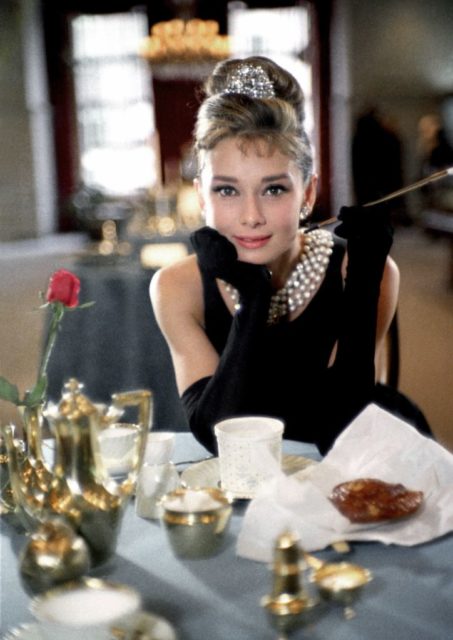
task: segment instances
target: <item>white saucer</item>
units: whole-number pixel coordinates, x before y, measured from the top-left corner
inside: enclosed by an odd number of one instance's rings
[[[210,458],[196,463],[185,469],[181,474],[181,480],[183,485],[189,488],[212,487],[218,488],[220,484],[219,458]],[[287,475],[292,475],[305,469],[313,464],[317,464],[314,460],[298,455],[282,455],[282,471]],[[254,496],[244,496],[244,498],[250,499]]]
[[[176,632],[167,620],[157,615],[145,612],[141,612],[137,614],[137,625],[134,631],[139,631],[147,635],[154,640],[177,640]],[[0,640],[42,640],[37,623],[26,623],[8,631]],[[88,636],[85,640],[89,640]]]

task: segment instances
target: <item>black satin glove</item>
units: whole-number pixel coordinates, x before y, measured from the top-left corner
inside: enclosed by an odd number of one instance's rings
[[[381,203],[383,204],[366,207],[355,206],[351,207],[341,207],[338,218],[341,222],[335,229],[335,233],[339,236],[346,239],[351,243],[359,242],[363,241],[369,243],[372,247],[379,246],[380,251],[386,254],[389,252],[393,242],[393,228],[391,222],[391,211],[389,207],[386,203]]]
[[[335,228],[335,233],[347,240],[348,263],[341,310],[338,320],[338,345],[334,364],[328,370],[325,383],[331,397],[332,412],[327,406],[325,421],[332,426],[333,432],[347,424],[372,400],[375,387],[375,370],[374,365],[376,341],[376,331],[381,284],[389,251],[393,241],[393,231],[390,220],[390,211],[386,203],[369,207],[342,207],[339,216],[341,223]],[[327,440],[322,446],[328,446]]]
[[[241,304],[260,299],[268,304],[270,300],[271,292],[270,271],[264,266],[239,261],[236,249],[233,244],[213,228],[205,226],[191,234],[191,241],[197,256],[200,268],[214,278],[219,278],[229,283],[238,290]]]
[[[212,228],[204,227],[191,234],[191,240],[196,253],[201,272],[211,278],[220,278],[235,287],[239,293],[240,309],[234,314],[226,343],[220,357],[218,365],[213,375],[197,381],[184,392],[182,399],[193,435],[209,450],[216,453],[216,441],[213,430],[215,424],[223,418],[249,413],[249,389],[253,385],[257,359],[263,351],[263,338],[266,331],[271,291],[269,271],[263,266],[251,264],[239,261],[234,245]]]

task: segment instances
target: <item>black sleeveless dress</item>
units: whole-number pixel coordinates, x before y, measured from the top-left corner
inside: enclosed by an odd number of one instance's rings
[[[241,372],[230,358],[228,376],[221,379],[232,389],[227,402],[219,401],[219,394],[216,388],[217,403],[209,400],[208,386],[213,384],[212,376],[196,382],[183,393],[182,398],[193,434],[208,450],[217,451],[213,429],[214,423],[226,417],[244,415],[267,415],[282,418],[285,423],[284,438],[315,443],[323,453],[327,450],[338,435],[369,402],[375,402],[414,423],[419,419],[422,430],[430,431],[424,418],[406,398],[394,390],[374,383],[374,350],[376,294],[369,297],[370,311],[363,335],[348,336],[349,324],[353,325],[352,331],[356,331],[360,323],[348,322],[356,313],[354,307],[345,313],[346,302],[342,266],[345,250],[344,241],[334,236],[334,247],[324,279],[318,291],[302,313],[293,321],[284,321],[266,327],[251,362],[247,362],[247,374],[241,378],[241,393],[234,394],[235,379]],[[205,310],[205,331],[218,354],[222,356],[231,330],[233,319],[220,294],[215,280],[201,269]],[[338,340],[346,341],[349,346],[335,364],[329,367],[331,353]],[[356,301],[363,316],[363,304],[367,305],[366,297]]]
[[[325,277],[317,293],[303,312],[293,322],[282,322],[266,327],[263,341],[248,381],[246,404],[239,409],[246,413],[282,417],[285,421],[285,437],[296,436],[300,440],[312,441],[316,430],[316,404],[323,399],[323,390],[320,385],[320,379],[327,368],[330,356],[337,338],[336,327],[336,317],[340,307],[343,288],[341,270],[344,248],[339,244],[335,244]],[[232,317],[221,296],[215,281],[202,274],[205,310],[205,332],[220,356],[223,352],[231,327]]]

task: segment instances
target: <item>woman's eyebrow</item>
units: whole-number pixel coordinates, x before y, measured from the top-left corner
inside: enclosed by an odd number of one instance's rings
[[[227,182],[238,182],[238,179],[234,177],[230,176],[218,175],[214,175],[212,178],[213,180]]]
[[[284,172],[283,173],[274,175],[266,176],[261,179],[261,183],[262,182],[266,183],[284,179],[290,180],[292,178],[288,173]],[[220,175],[213,175],[211,180],[217,181],[237,183],[240,180],[237,178],[232,176]]]
[[[287,172],[279,174],[265,177],[262,180],[262,182],[272,182],[277,180],[286,179],[290,179],[290,176]]]

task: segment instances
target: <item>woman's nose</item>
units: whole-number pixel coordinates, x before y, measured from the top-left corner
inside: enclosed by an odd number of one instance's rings
[[[253,196],[246,199],[242,208],[241,212],[241,216],[240,223],[253,227],[261,225],[265,223],[265,219],[259,202]]]

